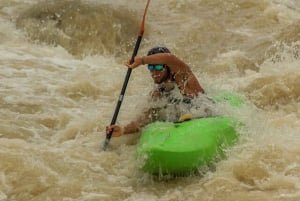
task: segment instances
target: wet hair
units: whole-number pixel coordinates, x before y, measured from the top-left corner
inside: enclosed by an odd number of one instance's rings
[[[157,46],[159,47],[154,47],[148,51],[148,52],[147,56],[159,53],[170,53],[169,49],[165,47],[163,47]]]

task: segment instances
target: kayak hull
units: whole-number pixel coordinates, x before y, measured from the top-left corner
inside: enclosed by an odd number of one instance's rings
[[[235,119],[228,117],[211,117],[207,118],[200,118],[178,123],[168,122],[154,122],[145,127],[143,131],[137,147],[137,156],[143,170],[144,171],[153,174],[184,174],[196,171],[202,167],[208,165],[216,159],[223,156],[225,148],[232,146],[237,141],[238,137],[236,130],[237,122]]]

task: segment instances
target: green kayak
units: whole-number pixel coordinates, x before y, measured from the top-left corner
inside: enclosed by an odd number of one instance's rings
[[[224,154],[224,149],[233,145],[238,139],[238,134],[236,130],[237,125],[239,122],[233,118],[229,117],[211,117],[207,118],[202,118],[181,122],[155,122],[147,125],[143,131],[137,147],[137,156],[143,170],[144,171],[151,174],[170,174],[181,175],[196,171],[200,168],[210,163]],[[215,98],[216,102],[227,102],[234,107],[238,107],[243,103],[243,99],[238,96],[227,93]]]

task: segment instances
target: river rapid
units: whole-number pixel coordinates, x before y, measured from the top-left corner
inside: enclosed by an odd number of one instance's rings
[[[227,151],[227,157],[215,164],[215,168],[188,177],[159,177],[148,175],[140,171],[135,156],[138,134],[112,139],[108,151],[102,151],[105,126],[110,123],[127,69],[124,64],[131,56],[146,2],[139,0],[124,1],[118,0],[62,0],[0,0],[0,196],[0,201],[189,201],[300,201],[300,10],[300,0],[170,0],[160,1],[152,0],[147,14],[144,37],[138,55],[145,55],[152,46],[166,45],[172,52],[188,63],[208,95],[214,96],[224,90],[232,91],[246,98],[248,103],[237,111],[224,105],[220,112],[235,116],[244,122],[245,126],[239,130],[241,137],[235,146]],[[148,102],[148,95],[153,86],[153,82],[146,68],[142,67],[133,70],[118,119],[118,124],[124,125],[137,117]]]

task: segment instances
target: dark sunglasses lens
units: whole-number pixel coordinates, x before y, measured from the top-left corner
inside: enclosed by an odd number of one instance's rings
[[[148,65],[148,69],[149,71],[153,71],[154,69],[154,65]]]
[[[155,70],[159,71],[163,70],[164,66],[162,65],[156,65],[155,68]]]

